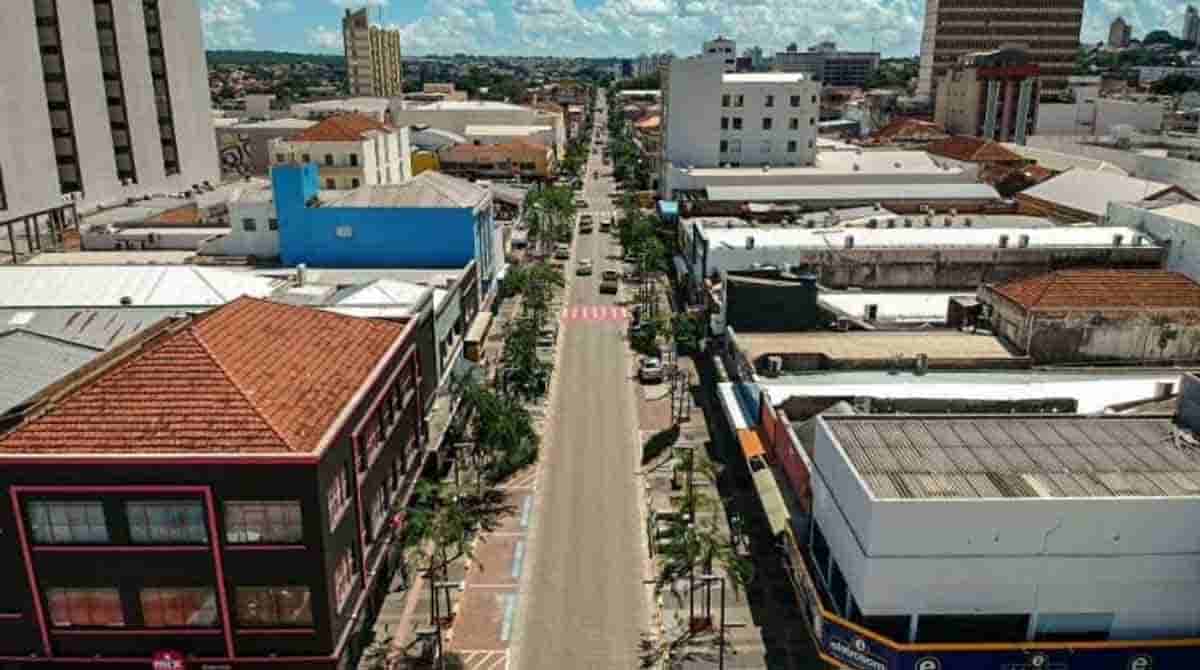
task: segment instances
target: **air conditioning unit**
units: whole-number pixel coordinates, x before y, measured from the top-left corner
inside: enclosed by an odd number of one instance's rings
[[[867,223],[867,228],[874,229],[878,227],[879,222],[877,218],[870,218]]]
[[[1009,236],[1006,234],[1001,234],[998,239],[998,247],[1002,249],[1007,248],[1009,243]]]
[[[854,239],[853,235],[846,235],[844,241],[844,245],[846,249],[854,249]]]

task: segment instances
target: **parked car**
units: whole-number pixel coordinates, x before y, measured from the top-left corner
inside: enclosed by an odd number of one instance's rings
[[[600,232],[610,232],[612,223],[611,218],[603,218],[600,223]]]
[[[608,293],[617,294],[619,287],[619,280],[620,276],[618,271],[611,269],[603,270],[602,279],[598,289],[602,293]]]
[[[576,198],[574,204],[576,208],[580,210],[587,209],[588,205],[585,199],[581,198]]]
[[[537,343],[537,347],[550,348],[555,345],[557,337],[557,328],[548,324],[542,328],[539,332]]]
[[[593,274],[593,265],[591,260],[586,258],[578,260],[576,267],[576,274],[582,276],[589,276]]]
[[[567,244],[561,244],[561,243],[556,246],[554,258],[558,260],[567,260],[570,256],[570,246]]]
[[[664,371],[662,363],[660,359],[656,357],[645,357],[641,359],[638,372],[639,380],[643,383],[661,383],[664,379]]]

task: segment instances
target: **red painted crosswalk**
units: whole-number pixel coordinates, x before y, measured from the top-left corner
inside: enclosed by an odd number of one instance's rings
[[[628,317],[627,311],[624,307],[599,305],[581,305],[564,308],[561,317],[563,321],[625,321]]]

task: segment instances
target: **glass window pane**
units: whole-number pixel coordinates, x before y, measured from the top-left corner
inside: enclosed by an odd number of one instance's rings
[[[84,544],[107,543],[109,539],[102,503],[95,501],[34,501],[27,504],[27,512],[34,542],[41,544]]]

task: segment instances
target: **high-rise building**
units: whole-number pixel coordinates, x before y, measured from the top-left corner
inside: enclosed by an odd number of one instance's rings
[[[393,29],[387,29],[371,25],[367,7],[353,12],[347,8],[343,21],[344,51],[351,96],[397,97],[403,94],[403,68],[401,56],[400,31]]]
[[[863,87],[879,65],[880,52],[861,52],[839,51],[834,42],[823,42],[805,51],[799,51],[796,44],[789,44],[785,51],[777,52],[774,57],[773,69],[786,72],[802,72],[827,86],[850,86]]]
[[[1182,35],[1183,39],[1188,45],[1200,47],[1200,14],[1194,6],[1189,5],[1186,10]]]
[[[1118,17],[1111,22],[1107,42],[1107,46],[1114,49],[1128,47],[1131,36],[1131,27],[1122,17]]]
[[[931,97],[937,83],[964,54],[1020,45],[1040,67],[1042,86],[1048,90],[1064,89],[1075,65],[1083,16],[1084,0],[926,0],[926,14],[922,38],[918,90],[918,95]]]
[[[1027,136],[1033,133],[1038,104],[1039,66],[1030,60],[1030,56],[1021,49],[1003,49],[966,55],[938,81],[934,121],[949,133],[1024,144]]]
[[[718,35],[715,39],[703,42],[702,53],[706,55],[720,57],[723,63],[725,72],[734,72],[736,69],[736,64],[737,54],[735,41]]]
[[[0,105],[0,221],[55,208],[70,200],[83,210],[148,194],[179,192],[220,179],[198,3],[169,0],[15,0],[4,4],[0,35],[5,73],[3,101]]]

